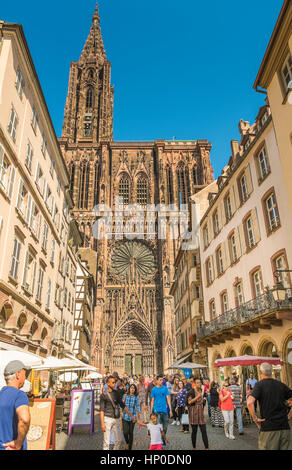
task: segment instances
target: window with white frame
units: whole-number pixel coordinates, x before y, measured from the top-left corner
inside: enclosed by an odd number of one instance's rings
[[[42,266],[40,266],[39,269],[38,277],[37,290],[36,298],[40,303],[41,301],[42,294],[43,282],[44,274],[44,270]]]
[[[42,135],[42,141],[41,150],[44,156],[45,157],[46,157],[47,145],[47,143],[46,138],[44,132]]]
[[[246,220],[245,224],[246,228],[246,232],[248,241],[248,244],[249,248],[253,248],[251,247],[255,246],[255,236],[253,224],[252,217],[250,217]]]
[[[11,108],[8,126],[8,131],[14,142],[15,142],[16,138],[16,132],[19,120],[16,112],[13,106]]]
[[[275,266],[276,270],[287,270],[288,268],[284,254],[281,255],[275,259]],[[285,288],[290,288],[290,284],[289,280],[288,273],[279,272],[278,274],[277,272],[279,282],[281,282]]]
[[[244,299],[243,292],[242,284],[241,282],[236,285],[236,293],[238,305],[240,306],[244,303]]]
[[[35,282],[36,266],[36,261],[35,257],[29,249],[26,253],[26,255],[24,269],[23,281],[22,284],[26,291],[27,291],[32,294],[33,294]]]
[[[211,259],[209,259],[206,264],[207,274],[207,280],[208,284],[211,284],[213,280],[213,275]]]
[[[263,288],[261,272],[260,269],[253,274],[253,283],[255,295],[255,297],[258,297],[262,295],[263,293]]]
[[[0,188],[6,193],[10,200],[11,198],[14,185],[15,173],[15,167],[11,164],[6,155],[3,147],[0,143]]]
[[[209,239],[208,228],[206,225],[203,230],[203,231],[204,247],[207,248],[209,244]]]
[[[259,153],[257,157],[258,163],[258,167],[260,176],[260,180],[264,179],[265,177],[269,172],[270,171],[269,166],[267,154],[265,147],[263,147],[263,148]]]
[[[39,210],[37,206],[33,200],[32,199],[31,215],[29,223],[29,225],[33,233],[36,234],[37,232],[37,221],[39,214]]]
[[[228,310],[228,297],[227,293],[223,293],[225,294],[222,294],[221,299],[222,297],[222,303],[223,313],[226,313]]]
[[[278,212],[275,195],[273,192],[266,200],[266,208],[269,226],[269,230],[271,231],[278,227],[280,223],[279,218]]]
[[[285,90],[288,91],[289,84],[292,82],[292,58],[290,54],[291,53],[289,53],[285,61],[281,71],[282,76],[284,85],[285,86]]]
[[[9,273],[12,278],[16,280],[18,279],[18,271],[20,259],[21,242],[17,236],[15,236],[14,240],[12,256],[11,260],[11,264],[10,271]]]
[[[56,245],[56,241],[53,237],[52,241],[51,256],[50,260],[53,264],[55,259]]]
[[[212,321],[216,316],[216,311],[215,302],[214,300],[210,302],[210,315]]]
[[[67,305],[67,301],[68,291],[66,287],[65,286],[64,292],[63,303],[66,308]]]
[[[0,185],[3,190],[6,191],[6,187],[8,178],[8,171],[10,163],[8,159],[6,157],[4,153],[4,151],[2,151],[2,155],[0,154]],[[0,152],[1,152],[2,149],[0,147]]]
[[[26,166],[31,173],[32,168],[33,150],[33,148],[30,142],[31,141],[28,141],[27,148],[25,163]]]
[[[224,269],[223,266],[223,261],[222,248],[219,248],[217,251],[217,263],[218,275],[222,274]]]
[[[16,79],[15,86],[18,94],[20,98],[21,100],[22,98],[22,97],[24,89],[24,80],[19,67],[18,67],[16,75]]]
[[[237,260],[237,253],[236,244],[235,235],[234,233],[230,236],[229,241],[230,249],[232,262],[236,262]]]
[[[213,215],[213,226],[214,236],[216,236],[219,232],[220,231],[219,226],[219,219],[218,212],[217,209]]]
[[[226,220],[228,221],[230,220],[232,216],[232,213],[231,198],[229,194],[225,197],[224,202],[224,204]]]
[[[243,203],[248,197],[248,188],[247,184],[246,175],[244,174],[240,179],[241,197]]]
[[[31,125],[35,133],[36,133],[37,129],[38,121],[38,115],[36,110],[35,107],[33,107],[32,112],[32,116]]]

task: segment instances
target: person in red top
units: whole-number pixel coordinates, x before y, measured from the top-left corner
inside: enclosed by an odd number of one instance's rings
[[[229,386],[227,382],[225,382],[222,391],[219,392],[219,396],[220,406],[224,419],[224,429],[226,437],[231,439],[235,439],[233,434],[234,418],[234,411],[233,396],[231,391],[229,391],[228,386]]]

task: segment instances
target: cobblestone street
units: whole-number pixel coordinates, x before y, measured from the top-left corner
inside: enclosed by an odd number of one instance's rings
[[[257,450],[257,440],[258,432],[255,424],[250,424],[245,427],[243,436],[239,436],[236,427],[234,433],[236,440],[227,439],[222,428],[212,428],[207,417],[207,431],[210,450]],[[56,450],[101,450],[103,436],[100,430],[99,417],[99,413],[96,411],[95,422],[95,433],[90,437],[88,428],[77,428],[69,438],[64,432],[56,434]],[[192,450],[191,438],[191,434],[184,434],[179,431],[180,427],[175,425],[173,426],[169,425],[167,435],[169,442],[165,450]],[[133,450],[145,450],[149,449],[149,438],[147,434],[147,430],[136,425],[135,429]],[[200,430],[198,430],[197,439],[197,450],[205,449],[201,438]]]

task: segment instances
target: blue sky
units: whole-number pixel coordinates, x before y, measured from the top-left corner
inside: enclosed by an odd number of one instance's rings
[[[231,153],[230,140],[238,138],[238,123],[241,118],[253,122],[265,96],[255,92],[252,86],[282,5],[283,0],[246,0],[242,2],[231,0],[206,2],[195,0],[99,0],[99,8],[103,38],[108,59],[112,64],[112,83],[115,89],[114,102],[114,140],[191,139],[207,139],[213,144],[211,159],[217,177],[227,162]],[[0,13],[1,19],[22,24],[57,134],[61,136],[63,115],[67,91],[70,61],[78,59],[88,34],[95,5],[95,0],[50,1],[41,5],[37,0],[2,2]]]

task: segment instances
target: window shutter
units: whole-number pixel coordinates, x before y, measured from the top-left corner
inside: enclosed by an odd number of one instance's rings
[[[245,171],[246,180],[247,184],[248,194],[250,195],[252,193],[253,189],[252,178],[250,164],[248,164]]]
[[[32,277],[31,292],[33,295],[35,283],[36,267],[36,263],[37,264],[35,260],[33,263],[33,272]]]
[[[242,256],[246,251],[246,242],[245,237],[244,228],[243,224],[239,224],[241,225],[238,227],[240,239],[241,251]]]
[[[13,190],[15,175],[15,168],[12,164],[11,167],[11,168],[9,181],[7,194],[10,200],[11,200]]]
[[[251,216],[253,227],[255,238],[255,243],[257,243],[261,240],[260,231],[257,214],[256,207],[252,212]]]
[[[28,256],[28,249],[26,252],[24,265],[23,272],[22,281],[22,285],[25,286],[26,276],[26,271]]]
[[[38,226],[37,233],[37,237],[39,241],[40,238],[41,229],[42,223],[42,214],[39,213]]]
[[[240,240],[239,237],[239,231],[238,227],[237,227],[234,232],[235,240],[236,252],[237,258],[238,260],[241,256]]]
[[[0,169],[3,165],[4,157],[4,149],[2,145],[0,143]]]
[[[31,212],[32,198],[30,194],[28,195],[26,211],[25,221],[29,224],[30,222]]]
[[[30,228],[32,228],[32,226],[33,218],[36,206],[34,200],[31,201],[30,215],[28,223]]]
[[[233,214],[235,211],[235,209],[238,209],[240,205],[240,201],[238,185],[236,183],[232,188],[233,199],[235,208],[233,206]]]
[[[21,211],[22,194],[23,186],[23,181],[21,177],[19,181],[18,192],[17,203],[16,205],[17,209]]]

